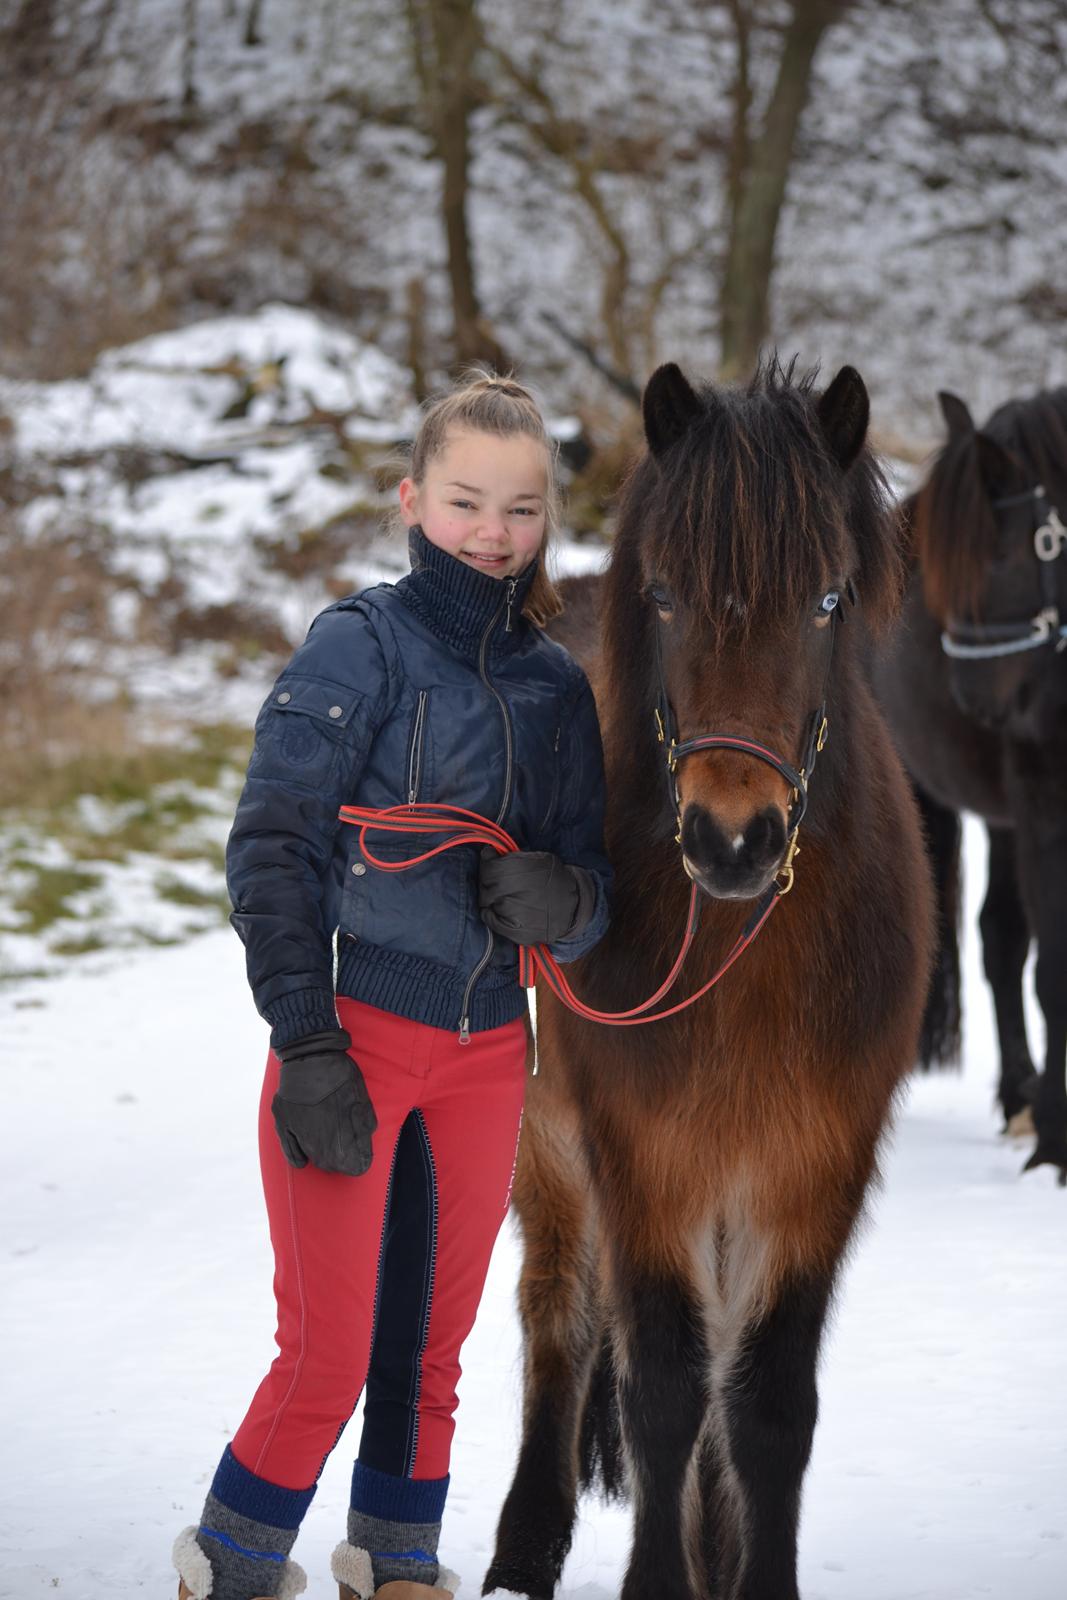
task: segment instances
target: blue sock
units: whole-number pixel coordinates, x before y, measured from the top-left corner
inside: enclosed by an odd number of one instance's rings
[[[413,1480],[384,1473],[357,1461],[353,1472],[351,1506],[348,1517],[348,1543],[369,1553],[376,1587],[398,1579],[435,1586],[439,1577],[438,1548],[443,1511],[450,1477],[432,1480]]]
[[[252,1596],[273,1597],[278,1593],[286,1563],[303,1517],[314,1495],[315,1486],[303,1491],[289,1490],[258,1477],[240,1464],[227,1446],[208,1494],[195,1540],[210,1562],[212,1573],[211,1600],[248,1600]]]

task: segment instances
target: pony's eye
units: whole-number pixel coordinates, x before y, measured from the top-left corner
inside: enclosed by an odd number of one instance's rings
[[[825,594],[820,602],[816,613],[818,617],[828,617],[837,607],[840,601],[840,592],[831,590]]]
[[[648,584],[645,591],[648,596],[661,611],[673,611],[673,601],[668,591],[659,583],[653,582]]]

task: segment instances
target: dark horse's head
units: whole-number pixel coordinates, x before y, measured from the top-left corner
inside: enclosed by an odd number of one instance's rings
[[[813,717],[845,667],[833,612],[858,593],[870,618],[890,615],[899,592],[899,557],[887,520],[883,480],[866,445],[868,395],[859,374],[845,366],[823,393],[773,360],[743,389],[693,388],[674,363],[656,370],[642,400],[648,449],[624,489],[606,598],[610,619],[604,663],[605,738],[613,768],[642,790],[656,837],[675,822],[654,720],[660,673],[680,741],[712,732],[767,746],[794,768],[802,764]],[[781,868],[787,851],[794,791],[780,770],[741,751],[721,748],[690,753],[675,770],[685,869],[706,892],[718,898],[751,898],[764,891]]]
[[[1057,630],[1067,619],[1067,537],[1061,537],[1062,518],[1067,516],[1067,387],[1004,404],[977,430],[965,403],[948,392],[939,396],[949,435],[912,507],[926,605],[944,628],[953,694],[964,712],[986,725],[1040,731],[1042,688],[1050,684],[1049,661],[1066,636]]]

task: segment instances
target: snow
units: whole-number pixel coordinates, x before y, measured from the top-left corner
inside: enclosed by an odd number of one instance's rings
[[[254,1124],[266,1033],[247,996],[240,942],[226,929],[177,948],[84,959],[68,977],[0,994],[0,1060],[7,1140],[0,1180],[0,1277],[6,1313],[0,1332],[0,1405],[7,1420],[5,1512],[0,1537],[0,1597],[84,1600],[176,1592],[168,1555],[175,1533],[196,1519],[215,1463],[274,1352],[270,1254],[258,1183]],[[1064,1196],[1049,1169],[1019,1178],[1025,1150],[998,1137],[992,1103],[995,1069],[992,1021],[973,929],[984,869],[980,831],[968,824],[967,1020],[964,1074],[914,1079],[885,1163],[885,1184],[845,1278],[822,1370],[822,1414],[804,1500],[801,1565],[804,1600],[1061,1600],[1067,1588],[1067,1390],[1061,1378],[1067,1290]],[[512,1300],[518,1250],[510,1228],[500,1236],[479,1321],[465,1351],[457,1443],[441,1553],[463,1576],[462,1597],[477,1595],[516,1450],[521,1362]],[[585,1502],[561,1592],[571,1600],[605,1600],[617,1593],[628,1545],[628,1513]],[[328,1464],[294,1553],[310,1573],[309,1596],[332,1594],[327,1557],[343,1530],[355,1420]]]

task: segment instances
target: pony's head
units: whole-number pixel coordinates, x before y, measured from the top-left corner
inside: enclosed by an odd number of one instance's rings
[[[899,555],[887,520],[884,481],[866,445],[869,401],[860,374],[845,366],[823,393],[773,360],[743,389],[694,388],[673,363],[655,371],[642,398],[648,453],[638,462],[624,490],[608,589],[614,657],[604,662],[618,716],[608,737],[634,736],[633,718],[651,718],[660,680],[681,741],[710,732],[759,743],[796,768],[802,764],[814,714],[831,691],[842,658],[834,648],[837,611],[859,595],[866,617],[875,623],[893,614],[900,588]],[[769,885],[786,858],[793,797],[791,784],[776,768],[735,748],[697,751],[685,757],[674,772],[686,869],[707,893],[724,898],[752,898]],[[646,782],[665,790],[659,773],[646,770],[650,754],[658,767],[663,758],[642,747]]]
[[[945,629],[952,692],[965,713],[990,726],[1032,723],[1052,651],[1060,638],[1055,625],[1067,622],[1067,547],[1056,531],[1067,512],[1067,387],[1003,404],[978,430],[964,401],[945,391],[938,396],[949,434],[914,502],[912,512],[926,604]],[[1047,640],[1041,640],[1042,617],[1048,626]]]

